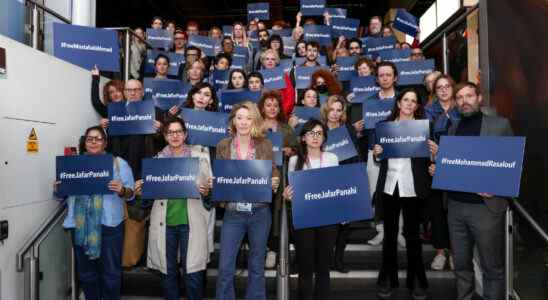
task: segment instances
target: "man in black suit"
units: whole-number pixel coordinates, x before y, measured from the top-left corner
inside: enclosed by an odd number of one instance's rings
[[[503,299],[505,287],[504,274],[505,276],[503,248],[505,211],[508,205],[507,200],[483,193],[476,194],[471,193],[447,191],[444,196],[447,202],[448,214],[448,222],[451,242],[454,252],[458,299],[463,300],[473,299],[474,293],[474,277],[473,260],[474,246],[478,250],[480,265],[483,272],[483,299],[488,300],[496,300]],[[507,119],[483,114],[480,108],[482,101],[479,89],[474,83],[467,82],[456,85],[455,96],[458,108],[462,116],[461,120],[453,123],[447,134],[458,136],[512,136],[513,132]],[[435,165],[431,165],[431,174],[435,173]]]

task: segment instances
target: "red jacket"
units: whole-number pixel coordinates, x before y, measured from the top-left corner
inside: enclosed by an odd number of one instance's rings
[[[284,77],[286,86],[285,88],[281,90],[282,100],[281,106],[286,117],[287,118],[292,112],[296,102],[295,99],[295,90],[292,83],[288,73],[284,73]]]

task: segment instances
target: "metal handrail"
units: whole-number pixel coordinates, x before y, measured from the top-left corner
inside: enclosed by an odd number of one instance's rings
[[[24,267],[24,260],[25,256],[29,251],[33,250],[35,246],[40,244],[44,240],[44,236],[46,236],[52,230],[54,225],[56,224],[66,216],[67,210],[66,206],[64,202],[61,202],[52,214],[43,222],[39,228],[25,243],[18,252],[16,256],[16,261],[17,265],[16,268],[18,272],[22,272]],[[34,250],[32,255],[35,255]]]
[[[148,47],[146,48],[153,48],[153,46],[146,40],[137,35],[134,30],[129,27],[104,27],[101,29],[112,30],[123,31],[127,31],[132,35],[138,39]]]
[[[519,202],[514,199],[513,198],[510,202],[512,206],[529,224],[541,237],[544,241],[544,242],[548,243],[548,234],[538,223],[525,209]]]
[[[69,20],[55,11],[33,0],[26,0],[26,3],[29,3],[37,7],[54,16],[64,22],[68,24],[71,24],[72,22],[73,21]]]

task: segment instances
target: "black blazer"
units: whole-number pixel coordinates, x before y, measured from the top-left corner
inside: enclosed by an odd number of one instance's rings
[[[415,192],[418,198],[425,199],[430,195],[431,178],[428,172],[428,168],[430,164],[430,158],[411,158],[411,166],[413,177]],[[388,168],[388,159],[383,159],[381,162],[378,181],[377,182],[376,192],[381,193],[384,191],[386,180]]]

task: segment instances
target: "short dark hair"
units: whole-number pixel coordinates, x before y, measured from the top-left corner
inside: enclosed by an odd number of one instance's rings
[[[363,46],[362,40],[358,38],[355,37],[348,40],[347,48],[349,49],[350,48],[350,44],[354,42],[359,44],[359,47],[362,48]]]
[[[198,58],[202,58],[201,57],[202,52],[201,49],[195,46],[188,46],[185,51],[185,56],[186,58],[187,51],[190,50],[196,50],[198,54]]]
[[[188,108],[194,108],[193,96],[202,89],[205,88],[209,88],[212,94],[212,103],[205,108],[206,111],[212,111],[216,112],[218,109],[218,103],[219,103],[217,95],[215,90],[213,86],[210,84],[206,82],[200,82],[196,84],[190,89],[190,90],[187,95],[187,99],[185,101],[183,105],[183,107]]]
[[[161,53],[157,55],[154,61],[154,65],[156,65],[159,59],[163,59],[162,58],[166,60],[169,66],[170,62],[170,60],[168,56],[164,54]]]
[[[268,30],[266,29],[262,29],[257,31],[257,35],[258,37],[260,33],[264,31],[265,32],[267,33],[267,36],[270,36],[270,34]]]
[[[316,41],[308,41],[307,43],[306,41],[305,48],[309,48],[307,47],[309,46],[313,47],[319,50],[320,48],[320,44]]]
[[[251,77],[259,78],[261,82],[261,83],[264,87],[264,80],[263,75],[259,72],[253,71],[255,72],[251,72],[248,76],[248,82]]]
[[[173,123],[179,123],[181,126],[184,132],[188,132],[187,131],[186,125],[184,121],[181,117],[173,116],[168,116],[164,121],[162,125],[162,132],[165,136],[167,134],[169,129],[169,125]]]
[[[481,93],[481,91],[478,85],[474,83],[469,81],[465,81],[465,82],[458,83],[454,88],[454,94],[455,96],[457,92],[466,87],[474,89],[475,93],[479,96]]]
[[[377,77],[378,75],[378,71],[379,71],[381,67],[388,67],[392,68],[393,72],[394,72],[394,76],[397,77],[398,75],[398,71],[396,66],[393,62],[387,61],[380,61],[382,62],[378,63],[376,67],[377,71]]]
[[[158,20],[162,22],[162,23],[164,22],[162,17],[158,16],[154,16],[151,20],[151,24],[155,23],[154,22],[154,21]]]
[[[226,59],[228,61],[229,65],[229,67],[232,63],[232,57],[228,54],[224,53],[220,53],[215,57],[214,64],[216,64],[222,59]]]

